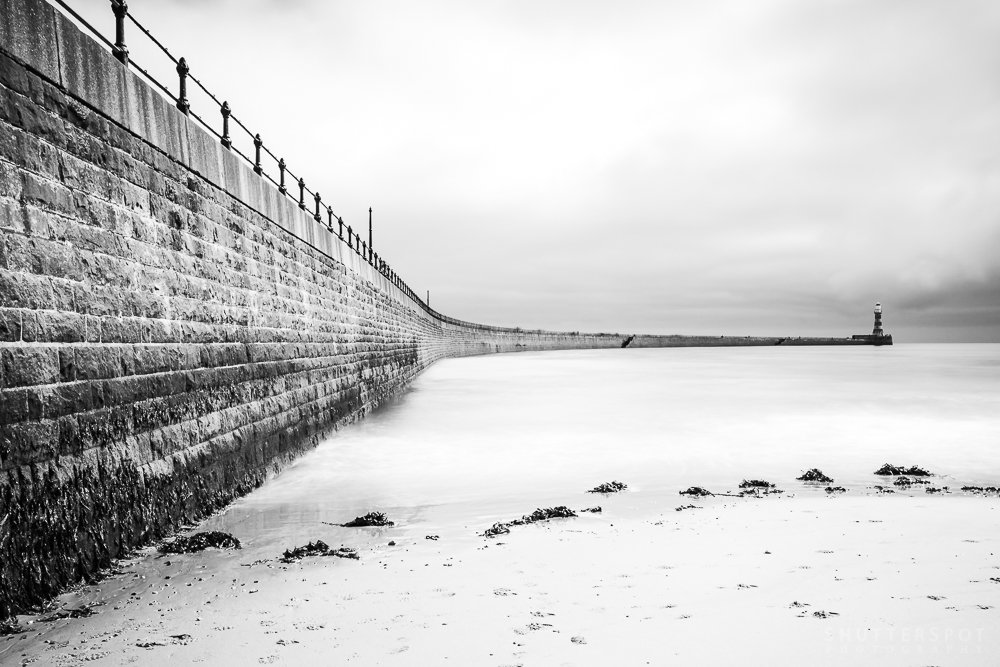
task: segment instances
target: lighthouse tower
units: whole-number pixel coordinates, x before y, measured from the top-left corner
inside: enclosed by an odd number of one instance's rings
[[[874,336],[881,337],[884,335],[882,325],[882,311],[881,302],[876,302],[874,309],[874,326],[872,334]]]

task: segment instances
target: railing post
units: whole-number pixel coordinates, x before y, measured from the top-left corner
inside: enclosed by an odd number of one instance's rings
[[[222,146],[228,149],[231,148],[231,139],[229,133],[229,118],[231,114],[231,108],[227,101],[224,101],[220,109],[223,119],[223,132],[221,140]]]
[[[348,234],[348,242],[349,248],[353,248],[352,241],[353,235],[352,228],[349,224],[347,228]]]
[[[367,262],[368,250],[367,245],[363,240],[361,243],[362,249],[362,253],[361,253],[363,260],[364,258]]]
[[[123,0],[112,0],[112,9],[115,15],[116,37],[115,45],[112,49],[113,54],[123,65],[128,66],[129,62],[128,51],[124,41],[125,19],[127,12],[127,3]]]
[[[259,133],[254,136],[255,156],[255,161],[254,172],[260,175],[262,174],[261,159],[261,153],[262,141]]]
[[[338,235],[341,240],[343,240],[343,222],[342,217],[338,217]]]
[[[179,94],[177,102],[177,107],[183,114],[187,115],[190,108],[186,93],[186,80],[189,68],[184,57],[181,57],[177,65],[176,70],[179,76]]]
[[[300,177],[298,182],[300,193],[299,201],[298,205],[300,209],[305,210],[304,194],[305,186],[304,178]]]
[[[286,165],[285,161],[282,157],[278,162],[279,172],[279,191],[282,195],[287,193],[287,189],[285,185],[285,177]]]
[[[314,218],[316,222],[321,222],[322,218],[321,219],[320,206],[321,196],[319,192],[314,193],[315,207],[315,211]]]
[[[328,221],[328,227],[331,233],[333,232],[333,220],[332,207],[327,205]]]

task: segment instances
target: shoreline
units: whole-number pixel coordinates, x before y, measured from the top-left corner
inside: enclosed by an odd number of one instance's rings
[[[628,656],[627,664],[659,664],[665,655],[705,665],[768,659],[784,665],[808,655],[811,663],[832,664],[846,658],[877,659],[884,663],[987,664],[1000,650],[1000,497],[956,491],[930,494],[911,487],[890,494],[854,485],[844,493],[828,494],[814,483],[782,482],[785,493],[754,497],[709,496],[692,499],[672,489],[645,489],[605,495],[582,492],[566,501],[574,510],[601,504],[603,512],[518,526],[493,539],[480,536],[493,522],[509,520],[495,508],[460,517],[449,505],[423,509],[418,519],[391,527],[352,529],[360,561],[315,557],[283,565],[271,541],[239,534],[245,548],[165,556],[147,548],[102,582],[60,596],[54,609],[92,611],[94,615],[29,623],[27,633],[0,638],[0,663],[28,664],[217,662],[221,656],[241,664],[273,662],[439,664],[595,664]],[[336,547],[345,532],[317,521],[312,534]]]

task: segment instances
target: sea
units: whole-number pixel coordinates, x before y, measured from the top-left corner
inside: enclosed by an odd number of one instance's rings
[[[426,533],[472,535],[497,521],[518,517],[536,508],[585,502],[585,491],[603,482],[622,481],[632,490],[679,501],[678,492],[692,485],[729,493],[744,479],[764,479],[785,488],[807,469],[818,468],[848,490],[870,488],[884,481],[872,473],[883,464],[917,465],[935,473],[935,484],[955,486],[1000,484],[1000,344],[899,344],[889,347],[770,347],[627,349],[511,353],[438,361],[417,377],[403,392],[362,420],[340,429],[259,489],[209,520],[204,529],[218,529],[250,539],[261,553],[316,537],[317,526],[331,527],[372,511],[382,511],[397,522],[399,537]]]

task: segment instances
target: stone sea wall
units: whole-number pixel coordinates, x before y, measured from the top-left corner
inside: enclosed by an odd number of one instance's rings
[[[337,236],[298,207],[60,13],[42,0],[0,0],[0,618],[35,605],[74,581],[90,577],[117,556],[200,517],[259,485],[266,475],[340,425],[364,415],[434,361],[445,357],[509,351],[621,346],[624,336],[533,332],[471,324],[441,316],[400,289]]]

